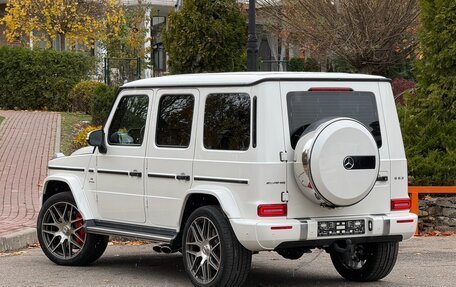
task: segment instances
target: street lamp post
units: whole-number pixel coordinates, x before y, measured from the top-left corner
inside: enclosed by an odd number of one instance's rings
[[[256,71],[257,59],[257,51],[258,53],[257,46],[256,29],[255,24],[256,26],[256,19],[255,0],[249,0],[249,15],[248,30],[247,53],[247,71]]]

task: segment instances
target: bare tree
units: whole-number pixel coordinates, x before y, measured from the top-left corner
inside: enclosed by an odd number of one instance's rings
[[[391,66],[399,63],[411,55],[416,47],[415,30],[419,13],[416,0],[258,0],[261,12],[269,16],[272,26],[278,26],[293,36],[289,37],[303,47],[321,54],[334,54],[348,62],[357,72],[370,73],[381,73],[385,71]]]

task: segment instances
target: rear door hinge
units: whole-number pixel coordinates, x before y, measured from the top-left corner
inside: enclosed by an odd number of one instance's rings
[[[280,159],[280,161],[283,162],[287,162],[287,153],[286,151],[282,151],[279,153]]]
[[[281,201],[284,202],[288,202],[289,198],[289,193],[287,192],[282,192],[281,195]]]

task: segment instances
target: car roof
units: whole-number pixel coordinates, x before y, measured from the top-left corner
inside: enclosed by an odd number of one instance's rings
[[[122,88],[135,88],[158,87],[177,87],[232,86],[250,86],[267,81],[360,81],[367,82],[390,81],[390,79],[379,76],[361,74],[339,73],[309,72],[233,72],[231,73],[211,73],[189,74],[172,75],[145,79],[130,82],[122,86]]]

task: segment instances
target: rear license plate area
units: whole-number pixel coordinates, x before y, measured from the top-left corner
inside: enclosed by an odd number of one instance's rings
[[[335,236],[352,235],[356,235],[365,234],[365,219],[360,219],[356,220],[332,221],[318,221],[318,236]]]

